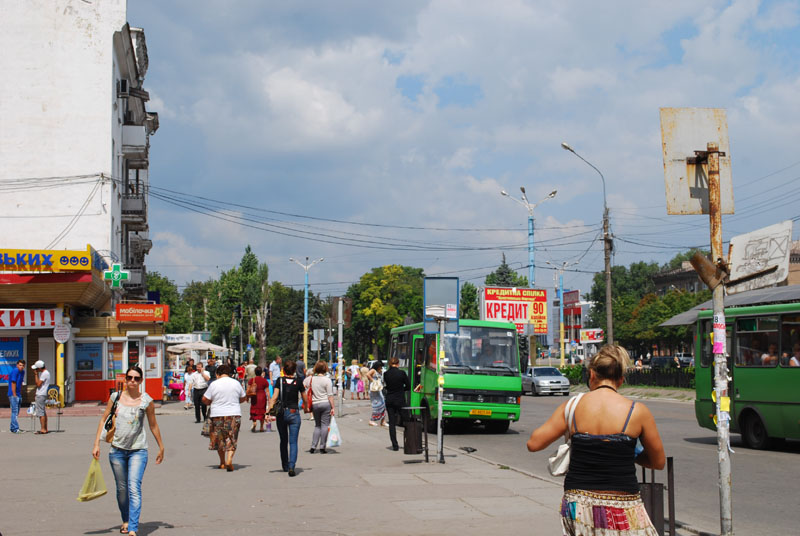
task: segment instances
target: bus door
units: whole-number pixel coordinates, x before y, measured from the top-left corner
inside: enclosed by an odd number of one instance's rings
[[[411,390],[408,404],[412,407],[417,407],[421,406],[422,394],[420,389],[416,388],[421,384],[422,378],[422,367],[425,366],[424,335],[415,335],[412,339],[412,355],[410,356],[408,373],[411,386]]]

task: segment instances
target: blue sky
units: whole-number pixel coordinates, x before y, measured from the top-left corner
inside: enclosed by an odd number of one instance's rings
[[[428,275],[455,275],[479,285],[502,257],[527,276],[527,212],[499,193],[502,188],[517,196],[522,185],[534,203],[556,188],[559,194],[536,208],[536,284],[553,289],[551,264],[580,261],[565,277],[565,286],[588,291],[592,272],[602,270],[602,185],[595,171],[559,146],[564,140],[604,173],[616,249],[613,263],[625,265],[638,260],[664,262],[688,246],[708,246],[707,217],[666,215],[658,107],[715,107],[727,109],[736,213],[723,219],[725,238],[799,216],[800,182],[800,42],[798,2],[706,1],[585,3],[576,1],[438,2],[230,2],[137,0],[128,4],[128,22],[146,31],[150,65],[145,84],[151,95],[150,109],[160,113],[160,128],[151,141],[151,184],[156,194],[150,205],[152,249],[147,265],[182,285],[191,280],[204,280],[237,263],[248,243],[270,268],[271,279],[300,286],[304,272],[287,258],[326,258],[311,270],[312,291],[337,296],[371,267],[394,263],[422,267]]]

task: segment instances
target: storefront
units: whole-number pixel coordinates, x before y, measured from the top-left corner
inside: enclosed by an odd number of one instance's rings
[[[107,400],[110,394],[122,385],[124,375],[129,366],[138,365],[144,373],[146,392],[157,401],[163,399],[164,324],[169,320],[169,309],[168,305],[148,304],[124,304],[116,304],[116,319],[109,316],[79,318],[75,327],[80,331],[73,344],[76,367],[75,380],[75,400]]]

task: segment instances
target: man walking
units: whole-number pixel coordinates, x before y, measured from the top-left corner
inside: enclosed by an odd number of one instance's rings
[[[20,407],[22,392],[22,384],[24,377],[24,360],[18,360],[15,367],[9,375],[8,393],[11,409],[11,416],[10,429],[11,433],[18,434],[23,433],[18,424],[18,416]]]
[[[34,371],[36,387],[35,398],[35,416],[38,416],[40,421],[40,430],[35,434],[48,434],[47,424],[46,405],[47,393],[50,383],[50,373],[46,369],[44,362],[38,359],[32,367]]]
[[[281,356],[277,356],[269,366],[270,392],[270,397],[271,397],[275,386],[277,381],[280,376],[281,370]]]

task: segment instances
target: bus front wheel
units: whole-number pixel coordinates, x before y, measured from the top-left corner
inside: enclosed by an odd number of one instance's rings
[[[742,425],[742,438],[745,444],[750,448],[760,450],[768,448],[771,444],[771,440],[767,433],[767,430],[761,418],[754,412],[750,412],[744,417]]]

